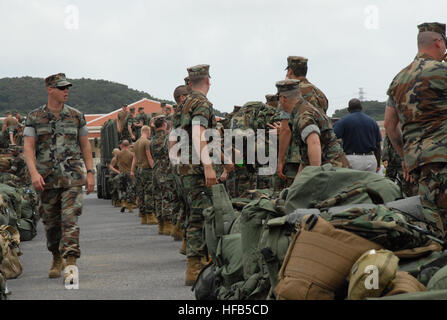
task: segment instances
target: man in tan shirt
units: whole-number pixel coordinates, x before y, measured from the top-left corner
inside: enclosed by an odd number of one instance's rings
[[[154,214],[155,210],[154,206],[153,191],[153,182],[152,169],[154,166],[154,162],[150,150],[150,143],[149,139],[150,135],[150,126],[144,125],[141,130],[141,136],[134,145],[134,155],[131,172],[131,177],[135,179],[136,183],[139,187],[139,207],[142,224],[158,224]]]
[[[19,123],[18,123],[17,119],[13,117],[11,112],[7,112],[6,114],[7,116],[4,121],[3,124],[2,129],[2,133],[5,134],[6,130],[9,137],[9,139],[11,144],[15,144],[14,135]]]
[[[131,212],[133,211],[133,204],[135,203],[135,199],[134,184],[130,176],[134,154],[129,150],[130,144],[128,140],[124,140],[121,145],[122,149],[117,155],[117,162],[119,169],[119,185],[118,189],[119,199],[121,203],[121,211],[123,214],[126,208]]]

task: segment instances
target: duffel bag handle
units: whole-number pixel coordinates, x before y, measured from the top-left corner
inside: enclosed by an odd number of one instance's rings
[[[354,189],[347,192],[342,192],[330,198],[320,202],[315,205],[314,207],[321,210],[322,209],[333,207],[339,205],[347,200],[356,196],[360,194],[367,193],[370,198],[374,204],[384,204],[384,201],[381,195],[376,191],[368,187],[361,187]]]

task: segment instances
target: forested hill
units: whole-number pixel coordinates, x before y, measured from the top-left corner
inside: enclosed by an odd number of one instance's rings
[[[386,106],[386,102],[370,101],[362,101],[363,112],[364,112],[371,117],[377,121],[383,121],[384,119],[385,110]],[[343,109],[336,110],[332,116],[332,118],[341,118],[349,113],[347,108]]]
[[[130,104],[144,98],[167,103],[172,105],[172,101],[155,98],[146,92],[134,90],[129,88],[125,85],[109,81],[86,79],[68,79],[73,85],[70,92],[67,104],[72,106],[87,114],[97,114],[108,113],[119,108],[123,104]],[[22,114],[26,114],[33,109],[46,103],[47,99],[47,95],[44,83],[44,79],[40,78],[26,77],[18,78],[4,78],[0,79],[0,117],[4,115],[5,111],[18,111]]]

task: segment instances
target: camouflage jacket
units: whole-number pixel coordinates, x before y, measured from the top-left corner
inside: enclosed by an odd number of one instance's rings
[[[439,162],[447,162],[447,82],[447,64],[443,62],[438,62],[428,55],[419,53],[411,64],[402,70],[393,80],[387,92],[389,97],[388,105],[396,110],[402,127],[404,159],[409,172],[420,166],[430,163]]]
[[[303,99],[302,98],[295,107],[298,113],[295,117],[292,132],[292,138],[299,146],[301,157],[304,166],[309,165],[308,148],[306,141],[307,137],[312,133],[316,132],[320,138],[322,160],[320,164],[330,163],[334,166],[339,167],[349,167],[349,164],[333,130],[332,124],[329,118],[319,110]]]
[[[169,141],[167,133],[164,131],[156,131],[154,136],[150,142],[150,151],[154,161],[154,175],[160,180],[161,178],[163,182],[166,181],[166,176],[168,172],[169,168],[169,152],[168,145]]]
[[[310,83],[306,77],[299,77],[300,83],[299,85],[301,94],[303,98],[314,106],[318,108],[326,114],[328,107],[328,100],[324,93],[321,90],[311,83]]]
[[[135,118],[135,122],[142,122],[143,125],[149,125],[149,124],[151,117],[151,116],[146,114],[142,114],[138,113]]]
[[[36,166],[39,173],[44,178],[45,184],[45,189],[64,188],[85,185],[85,178],[83,172],[83,166],[82,155],[79,142],[79,130],[87,125],[83,113],[65,104],[59,116],[54,115],[45,105],[30,112],[26,121],[26,127],[35,129],[36,138],[35,143]]]
[[[193,163],[193,158],[192,133],[193,121],[197,122],[203,127],[207,129],[214,128],[216,127],[216,121],[212,104],[205,95],[197,91],[192,91],[185,100],[182,107],[181,107],[180,128],[184,130],[188,133],[189,153],[189,163],[179,165],[178,169],[180,175],[203,174],[203,169],[201,164]],[[195,155],[195,159],[200,159],[199,155]]]

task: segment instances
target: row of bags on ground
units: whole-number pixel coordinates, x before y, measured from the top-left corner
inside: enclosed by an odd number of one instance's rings
[[[447,298],[447,285],[443,275],[447,273],[443,268],[447,263],[443,249],[444,245],[434,224],[425,218],[419,197],[403,199],[400,189],[389,180],[376,174],[327,166],[307,167],[291,187],[279,196],[268,190],[254,190],[251,199],[229,199],[222,185],[213,186],[213,207],[205,209],[205,238],[212,263],[203,269],[193,289],[197,299],[244,300],[281,299],[326,299],[407,298],[404,294],[417,295],[417,299],[430,298]]]

